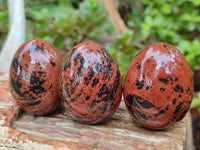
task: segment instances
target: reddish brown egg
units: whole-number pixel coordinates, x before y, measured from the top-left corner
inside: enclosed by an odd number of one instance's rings
[[[82,123],[91,124],[96,124],[106,120],[114,113],[119,104],[121,100],[122,90],[122,84],[120,74],[117,65],[107,51],[97,44],[90,42],[85,42],[77,45],[69,52],[65,59],[61,69],[59,84],[59,93],[63,104],[68,114],[72,119]]]
[[[123,93],[126,105],[129,112],[135,121],[147,128],[153,129],[157,130],[166,128],[181,120],[186,114],[189,108],[192,101],[193,95],[193,84],[191,71],[189,66],[186,60],[179,50],[172,46],[166,43],[155,43],[144,48],[133,60],[127,72],[124,84],[124,88]]]
[[[44,115],[50,112],[55,110],[59,103],[58,88],[58,78],[60,70],[62,63],[62,58],[58,51],[52,45],[45,41],[41,39],[33,39],[26,42],[19,48],[15,54],[11,64],[10,71],[10,82],[11,92],[17,103],[21,109],[28,113],[35,115]]]

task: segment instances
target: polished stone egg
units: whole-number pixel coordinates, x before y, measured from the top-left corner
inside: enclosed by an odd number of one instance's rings
[[[62,103],[66,111],[66,113],[72,119],[81,123],[90,124],[95,124],[100,123],[106,120],[113,115],[121,100],[122,90],[122,83],[120,73],[118,67],[116,63],[107,51],[99,45],[95,43],[91,42],[84,42],[75,46],[67,55],[62,66],[59,81],[59,92]]]
[[[188,63],[184,57],[177,48],[171,45],[166,43],[159,42],[150,45],[144,48],[132,61],[125,77],[123,94],[128,111],[136,122],[147,128],[153,129],[157,130],[166,128],[171,126],[175,123],[181,120],[186,114],[189,108],[192,101],[193,95],[193,85],[192,74]]]
[[[56,49],[56,48],[47,42],[41,39],[32,39],[27,41],[18,49],[13,58],[10,68],[10,84],[11,92],[17,103],[21,109],[28,113],[35,115],[44,115],[51,112],[55,110],[59,103],[58,86],[58,78],[60,70],[63,60],[60,54]]]

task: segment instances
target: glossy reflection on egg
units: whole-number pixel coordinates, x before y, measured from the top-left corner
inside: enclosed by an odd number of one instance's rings
[[[192,101],[193,95],[193,84],[191,71],[189,66],[186,60],[179,50],[170,44],[159,42],[150,45],[144,48],[133,60],[127,72],[124,83],[124,88],[123,93],[126,105],[129,112],[135,121],[145,127],[148,128],[157,130],[166,128],[181,120],[186,114],[189,108]]]
[[[11,92],[17,103],[21,109],[28,113],[35,115],[44,115],[51,112],[55,110],[59,103],[58,88],[58,78],[60,70],[62,63],[62,58],[58,51],[52,45],[45,41],[41,39],[32,39],[27,41],[19,48],[15,54],[11,64],[10,71],[10,82]]]
[[[60,75],[59,84],[59,92],[63,106],[64,106],[67,113],[72,119],[81,123],[91,124],[95,124],[100,123],[106,120],[113,115],[121,100],[122,90],[122,84],[120,74],[117,65],[113,59],[107,51],[99,45],[92,42],[85,42],[77,45],[68,53],[66,57],[62,66]]]

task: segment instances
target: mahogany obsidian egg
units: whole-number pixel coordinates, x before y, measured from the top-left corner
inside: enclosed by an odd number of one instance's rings
[[[150,45],[144,48],[133,60],[128,70],[125,78],[123,94],[124,95],[125,103],[129,112],[136,122],[147,128],[153,129],[157,130],[166,128],[181,120],[186,114],[189,108],[192,101],[193,95],[193,84],[191,71],[189,66],[186,60],[182,54],[173,46],[166,43],[159,42]]]
[[[52,45],[45,41],[41,39],[32,39],[27,41],[19,48],[15,54],[11,64],[10,71],[10,82],[11,92],[17,103],[21,109],[28,113],[35,115],[44,115],[51,112],[55,110],[59,103],[58,86],[58,78],[61,66],[63,61],[61,56],[57,50]]]
[[[113,59],[107,51],[99,45],[92,42],[84,42],[75,46],[67,55],[62,66],[60,75],[59,84],[59,92],[63,106],[64,106],[67,113],[72,119],[81,123],[90,124],[95,124],[100,123],[106,120],[113,115],[121,100],[122,90],[122,83],[120,73],[117,65]]]

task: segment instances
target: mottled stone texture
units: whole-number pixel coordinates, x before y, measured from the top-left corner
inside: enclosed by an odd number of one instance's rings
[[[123,96],[127,107],[134,120],[142,125],[147,128],[158,130],[167,128],[171,126],[182,119],[188,111],[192,101],[193,95],[193,85],[192,74],[189,65],[184,57],[178,49],[171,45],[163,42],[159,42],[150,45],[144,48],[133,60],[127,72],[124,84]]]
[[[17,103],[21,109],[28,113],[35,115],[45,115],[55,110],[59,104],[58,87],[58,78],[62,62],[62,57],[55,47],[46,41],[41,39],[36,39],[36,38],[27,41],[18,49],[13,58],[10,68],[10,82],[11,92]]]
[[[95,124],[104,122],[112,116],[119,105],[121,100],[122,92],[122,83],[120,73],[117,64],[108,52],[98,44],[91,42],[84,42],[75,46],[67,55],[63,63],[60,74],[59,85],[59,91],[62,103],[67,113],[72,119],[77,121],[81,123],[90,124]]]
[[[166,130],[160,131],[153,131],[143,128],[135,122],[133,121],[125,107],[124,102],[122,102],[114,115],[103,124],[97,125],[83,125],[70,120],[66,117],[58,110],[54,113],[47,116],[34,116],[20,111],[19,107],[16,104],[10,93],[8,77],[8,74],[0,74],[0,149],[17,149],[24,150],[22,149],[49,150],[63,150],[70,149],[74,150],[79,149],[83,150],[86,149],[96,149],[101,150],[105,149],[144,150],[180,150],[184,149],[187,150],[191,149],[191,132],[189,132],[191,128],[190,122],[190,118],[187,114],[183,120]]]

